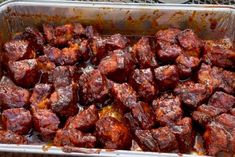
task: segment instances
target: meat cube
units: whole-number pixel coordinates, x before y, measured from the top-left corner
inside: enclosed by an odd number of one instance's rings
[[[187,117],[182,119],[177,122],[176,123],[176,124],[171,126],[171,130],[172,132],[175,136],[178,142],[179,150],[181,153],[185,153],[190,152],[192,148],[194,143],[195,135],[192,125],[192,119]]]
[[[120,49],[124,49],[127,45],[129,42],[129,40],[124,36],[120,34],[116,34],[112,35],[106,39],[106,45],[109,50]]]
[[[35,85],[35,86],[33,90],[33,92],[30,99],[31,107],[39,108],[43,109],[44,108],[49,108],[49,104],[50,104],[48,97],[49,98],[52,92],[53,88],[51,84],[39,84]]]
[[[203,61],[209,64],[211,64],[219,67],[226,68],[235,68],[235,51],[223,48],[222,47],[218,45],[214,45],[208,44],[207,43],[204,45],[203,60]]]
[[[206,130],[203,136],[205,143],[206,149],[208,153],[208,155],[215,155],[219,152],[224,151],[226,152],[227,151],[229,147],[228,148],[229,143],[228,138],[229,134],[225,128],[220,124],[215,122],[211,122],[210,124],[206,126]]]
[[[157,83],[161,86],[159,87],[163,90],[171,89],[174,88],[177,84],[179,80],[179,77],[177,67],[174,65],[164,65],[166,66],[162,66],[158,68],[154,69],[155,79],[156,77]]]
[[[154,126],[155,122],[154,114],[152,110],[151,105],[150,107],[147,103],[143,102],[139,102],[131,109],[133,117],[137,120],[142,129],[150,129]]]
[[[97,138],[102,146],[106,149],[130,149],[131,145],[131,136],[130,131],[127,126],[123,123],[112,117],[106,117],[98,120],[96,124],[96,132]]]
[[[143,37],[132,47],[132,51],[134,58],[135,58],[137,63],[139,63],[140,68],[148,68],[153,67],[153,68],[158,66],[158,64],[155,58],[155,54],[152,49],[150,45],[149,38],[145,37]]]
[[[35,49],[41,51],[43,50],[43,45],[45,44],[45,40],[41,32],[39,32],[39,30],[35,28],[30,27],[26,27],[24,33],[23,33],[26,39],[28,39],[32,44]]]
[[[51,73],[49,76],[49,81],[54,84],[55,89],[56,88],[68,86],[68,85],[72,84],[75,77],[75,73],[76,69],[74,66],[57,66]]]
[[[45,55],[41,55],[43,56],[40,56],[37,58],[38,68],[42,73],[48,73],[53,70],[54,70],[56,66],[54,62],[51,62],[47,56]]]
[[[89,40],[83,39],[85,40],[77,39],[75,40],[71,40],[73,41],[69,42],[69,48],[75,52],[77,52],[77,55],[78,61],[86,61],[91,57],[90,55],[90,51]]]
[[[36,59],[27,59],[29,60],[13,61],[15,62],[10,61],[8,64],[10,73],[13,79],[16,84],[21,86],[24,87],[31,87],[35,85],[39,80],[39,76],[38,65]]]
[[[41,134],[43,138],[48,139],[46,140],[53,138],[55,134],[58,129],[59,123],[60,123],[59,119],[56,115],[56,114],[49,110],[45,109],[39,109],[33,112],[33,121],[35,129]]]
[[[208,105],[215,106],[213,107],[220,108],[226,110],[226,112],[230,110],[235,104],[235,97],[231,95],[227,94],[223,92],[217,91],[219,92],[215,92],[211,97],[209,100]]]
[[[162,152],[178,152],[178,143],[175,136],[168,127],[162,127],[160,128],[151,130],[151,133],[153,137],[157,142],[160,150]]]
[[[129,74],[134,68],[133,60],[130,53],[123,50],[114,50],[114,51],[104,58],[103,58],[98,66],[98,68],[102,74],[106,75],[108,78],[117,82],[122,82],[127,80],[127,77]]]
[[[13,84],[3,83],[1,81],[0,86],[0,104],[1,108],[5,109],[12,108],[19,108],[25,106],[27,106],[29,104],[30,94],[28,90],[24,89]]]
[[[235,127],[235,116],[225,113],[223,114],[222,114],[216,117],[215,120],[217,122],[224,126],[224,129],[225,127],[228,131],[229,132],[231,133],[231,129],[232,131]]]
[[[53,92],[50,98],[51,104],[51,108],[53,111],[61,116],[71,116],[75,115],[78,111],[77,100],[78,100],[77,91],[77,85],[75,84],[71,84],[71,85],[63,87],[57,88],[56,89],[54,93]]]
[[[55,27],[55,28],[52,26],[48,24],[44,24],[43,27],[44,33],[47,41],[51,44],[57,46],[63,46],[67,44],[69,40],[71,40],[73,36],[73,34],[74,26],[72,24],[68,24]]]
[[[83,104],[88,105],[86,104],[90,104],[94,102],[99,103],[97,102],[102,102],[108,97],[109,91],[106,77],[104,75],[103,76],[99,70],[91,70],[93,71],[86,72],[81,75],[79,80],[80,92],[81,97]]]
[[[92,105],[86,109],[75,116],[75,117],[69,125],[69,127],[70,127],[83,131],[87,131],[89,129],[93,128],[98,120],[99,118],[98,111],[95,106],[96,105]]]
[[[106,40],[102,38],[99,35],[98,37],[94,37],[91,41],[90,44],[92,56],[92,62],[97,65],[100,61],[101,59],[107,55],[106,46]]]
[[[179,74],[181,78],[186,78],[192,75],[194,70],[197,68],[200,62],[200,60],[198,58],[190,56],[186,56],[182,54],[183,55],[178,56],[176,60],[176,65],[178,69]]]
[[[198,80],[199,82],[208,86],[213,90],[222,90],[226,92],[231,94],[235,93],[235,82],[234,77],[235,79],[235,73],[225,70],[221,69],[223,68],[214,67],[216,66],[211,67],[210,65],[202,64],[200,69],[198,72]]]
[[[12,109],[8,109],[3,111],[2,116],[3,128],[7,130],[10,130],[18,134],[25,134],[31,129],[32,123],[32,117],[29,111],[23,108],[16,108]]]
[[[90,148],[94,148],[96,144],[96,137],[94,136],[90,133],[84,133],[78,130],[74,129],[61,129],[56,132],[56,134],[53,143],[56,146],[70,146],[81,147]]]
[[[7,65],[8,61],[16,61],[24,59],[30,59],[35,57],[36,55],[33,49],[31,44],[26,40],[13,40],[6,42],[4,45],[4,51],[3,56],[4,60],[3,60]]]
[[[26,139],[22,136],[15,133],[9,130],[0,130],[0,143],[5,144],[27,144],[27,143]]]
[[[158,94],[158,89],[154,81],[154,77],[152,72],[150,68],[146,69],[138,69],[134,70],[129,79],[129,82],[132,86],[137,92],[139,97],[144,101],[148,102],[152,101],[153,97]]]
[[[172,124],[182,118],[183,112],[181,108],[181,102],[179,97],[178,96],[174,96],[171,94],[163,94],[162,96],[157,99],[154,100],[152,104],[152,107],[153,105],[155,111],[156,121],[162,126],[168,125]]]
[[[183,53],[183,51],[180,46],[176,45],[178,44],[174,44],[167,42],[161,41],[157,41],[158,44],[157,49],[157,54],[159,59],[164,62],[171,62],[175,61],[175,60],[179,55]]]
[[[74,26],[73,31],[73,33],[75,37],[80,36],[84,36],[86,33],[86,31],[84,27],[79,23],[73,23],[73,28]]]
[[[198,57],[200,56],[200,52],[203,45],[201,40],[198,37],[193,31],[194,30],[189,29],[185,29],[185,30],[180,32],[177,36],[177,38],[181,46],[186,50],[185,53],[190,56]]]
[[[211,94],[213,92],[209,89],[208,89],[206,85],[198,83],[195,83],[191,81],[187,81],[180,84],[174,89],[175,94],[179,96],[184,104],[190,108],[195,108],[202,104]]]
[[[177,36],[180,32],[180,30],[176,28],[168,28],[170,29],[160,30],[158,31],[155,36],[157,41],[162,41],[172,43],[177,43],[176,36],[177,38]]]
[[[136,138],[137,142],[141,148],[145,151],[149,151],[158,152],[160,151],[160,149],[158,145],[158,141],[154,138],[153,139],[152,131],[150,130],[136,130],[135,133]]]
[[[57,65],[72,65],[76,63],[78,61],[79,57],[79,48],[78,44],[72,44],[74,45],[70,45],[70,47],[63,48],[62,50],[58,49],[59,48],[54,47],[47,45],[49,46],[44,47],[44,53],[49,59],[49,60],[53,62]]]
[[[125,83],[120,84],[116,83],[113,83],[111,90],[111,92],[113,96],[115,101],[119,104],[123,105],[125,108],[130,109],[135,106],[135,105],[137,102],[137,94],[135,90],[134,92],[134,90],[129,84]]]
[[[192,115],[193,120],[202,125],[202,126],[206,126],[206,124],[207,124],[213,120],[213,118],[222,113],[226,112],[227,111],[221,108],[219,108],[209,105],[211,106],[207,105],[203,104],[204,105],[199,106],[196,111],[193,112]]]

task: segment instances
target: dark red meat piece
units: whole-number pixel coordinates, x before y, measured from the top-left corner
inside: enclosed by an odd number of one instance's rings
[[[155,79],[156,79],[158,84],[162,90],[170,89],[174,88],[177,84],[179,80],[179,77],[177,67],[174,65],[166,65],[164,66],[159,67],[155,69],[154,68]]]
[[[187,81],[180,84],[174,89],[175,94],[179,96],[184,104],[191,108],[193,108],[197,107],[203,103],[211,94],[212,92],[206,85],[198,83],[195,83],[191,81]]]
[[[137,120],[142,129],[150,129],[154,126],[155,122],[155,119],[153,111],[151,107],[147,103],[143,102],[139,102],[133,107],[132,108],[132,113],[133,117]]]
[[[155,113],[156,121],[162,126],[168,125],[172,124],[182,118],[183,114],[183,112],[181,108],[181,102],[179,97],[178,96],[174,96],[171,94],[163,94],[163,95],[153,101],[152,105],[155,111]]]
[[[89,129],[93,128],[98,120],[99,118],[98,111],[95,106],[96,105],[92,105],[86,109],[75,116],[73,119],[70,123],[68,127],[74,128],[79,130],[86,131]]]
[[[150,102],[153,98],[153,97],[159,93],[158,89],[155,83],[153,74],[150,68],[146,69],[138,69],[134,70],[129,79],[129,82],[132,87],[137,91],[138,95],[143,101]]]
[[[0,130],[0,143],[5,144],[27,144],[27,143],[26,139],[22,136],[15,133],[9,130],[5,131],[4,130]]]
[[[94,148],[96,144],[96,137],[94,136],[90,133],[84,133],[76,129],[61,129],[56,132],[56,134],[53,143],[56,146],[70,146],[81,147],[90,148]]]
[[[180,32],[180,30],[176,28],[168,28],[170,29],[160,30],[158,31],[155,36],[157,40],[158,41],[162,41],[172,43],[177,43],[176,36],[177,38],[177,36]]]
[[[16,84],[25,87],[31,87],[35,85],[38,82],[39,78],[39,74],[37,60],[35,59],[29,59],[27,60],[16,61],[14,62],[10,61],[8,64],[10,73],[12,77],[12,78]]]
[[[71,84],[71,85],[63,87],[57,88],[54,93],[52,93],[50,98],[51,104],[51,108],[53,111],[61,116],[71,116],[75,115],[78,111],[77,100],[78,100],[77,89],[77,85],[75,84]]]
[[[132,140],[131,136],[130,131],[127,126],[123,123],[112,117],[106,117],[98,120],[96,124],[96,132],[97,138],[102,146],[107,149],[130,149],[131,145],[131,140]]]
[[[12,108],[19,108],[25,106],[27,106],[29,104],[30,94],[28,90],[22,88],[17,86],[12,83],[13,84],[0,82],[0,104],[1,108],[5,109]]]
[[[25,134],[31,129],[32,123],[32,117],[29,111],[23,108],[16,108],[12,109],[8,109],[3,111],[2,116],[3,128],[7,130],[10,130],[18,134]]]
[[[186,78],[192,75],[194,71],[198,66],[200,62],[201,61],[197,58],[192,56],[186,56],[182,54],[183,55],[179,55],[176,60],[176,65],[178,69],[179,74],[181,78]]]
[[[113,80],[117,82],[122,82],[127,80],[127,77],[134,67],[134,62],[130,53],[125,51],[126,50],[114,50],[114,51],[104,58],[103,58],[98,66],[98,68],[102,74],[106,75],[108,78]]]
[[[120,84],[116,83],[113,83],[111,90],[111,92],[115,100],[118,104],[122,104],[125,108],[130,109],[135,106],[135,105],[137,101],[137,94],[135,90],[134,92],[134,90],[129,84],[125,83]]]
[[[49,110],[45,109],[39,109],[33,112],[33,123],[35,128],[43,137],[43,138],[47,139],[51,139],[55,134],[58,129],[59,123],[60,123],[59,119],[56,115],[56,114]]]
[[[84,104],[90,104],[94,102],[96,103],[99,102],[103,102],[108,96],[109,91],[108,88],[107,80],[105,76],[101,74],[102,73],[98,70],[91,70],[93,71],[84,72],[80,77],[79,81],[80,91],[82,102]]]
[[[149,38],[143,37],[132,47],[132,52],[134,57],[140,68],[148,68],[153,67],[153,68],[158,66],[158,64],[155,57],[155,54],[152,49],[150,45],[150,43]]]
[[[129,41],[126,37],[120,34],[115,34],[113,35],[112,35],[106,39],[106,44],[107,48],[112,50],[117,49],[122,49],[126,47],[128,45]]]

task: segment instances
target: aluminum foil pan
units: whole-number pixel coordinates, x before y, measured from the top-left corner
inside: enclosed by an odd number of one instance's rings
[[[153,35],[157,30],[169,27],[190,28],[194,29],[201,38],[206,39],[215,39],[227,37],[235,41],[235,6],[202,5],[164,4],[159,5],[155,4],[125,3],[110,3],[63,1],[40,1],[26,0],[20,1],[14,0],[12,1],[7,1],[0,5],[0,52],[2,48],[2,44],[10,38],[12,34],[21,31],[27,26],[40,27],[44,22],[49,23],[60,24],[72,22],[79,22],[85,25],[94,25],[101,33],[106,34],[121,33],[127,35]],[[45,145],[24,145],[0,144],[0,152],[34,153],[45,154],[70,155],[79,156],[117,156],[121,157],[136,156],[144,157],[149,156],[167,157],[183,156],[181,154],[147,152],[135,151],[125,151],[119,150],[113,151],[102,149],[67,148],[52,147]],[[195,156],[193,155],[183,155],[184,156]],[[66,154],[63,150],[67,150]]]

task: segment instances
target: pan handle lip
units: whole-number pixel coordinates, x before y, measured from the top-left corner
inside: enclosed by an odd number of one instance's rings
[[[129,9],[128,8],[132,9],[137,7],[139,9],[149,8],[156,9],[167,8],[169,9],[174,8],[178,9],[176,8],[195,9],[206,9],[204,8],[211,9],[228,9],[234,11],[235,11],[235,5],[223,5],[203,4],[174,4],[154,3],[136,3],[114,2],[104,2],[86,1],[82,1],[62,0],[16,0],[6,0],[0,4],[0,10],[4,7],[12,5],[19,3],[24,3],[35,4],[41,4],[45,5],[50,4],[71,5],[71,4],[84,6],[89,7],[89,6],[94,7],[111,7],[109,8],[115,7],[120,8],[120,7]]]

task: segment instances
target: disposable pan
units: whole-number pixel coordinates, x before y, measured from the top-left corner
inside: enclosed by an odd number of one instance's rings
[[[86,2],[64,1],[36,1],[28,0],[20,1],[15,0],[11,1],[7,1],[0,5],[0,50],[2,50],[3,43],[9,39],[13,33],[22,31],[27,26],[39,27],[44,23],[62,24],[72,22],[79,22],[85,25],[93,25],[103,34],[111,34],[119,32],[125,35],[133,35],[137,36],[142,35],[153,35],[157,30],[170,27],[177,27],[182,29],[191,28],[203,39],[215,39],[227,37],[231,39],[235,44],[235,6],[203,5],[164,4],[160,5],[158,4],[122,3]],[[183,154],[169,153],[144,152],[138,151],[130,151],[116,150],[114,151],[102,149],[91,149],[77,148],[73,149],[71,153],[67,153],[62,150],[67,148],[52,147],[45,145],[26,145],[0,144],[0,151],[5,152],[34,153],[50,154],[84,156],[137,156],[156,156],[160,157],[173,156],[180,156]],[[193,156],[189,154],[184,156]]]

